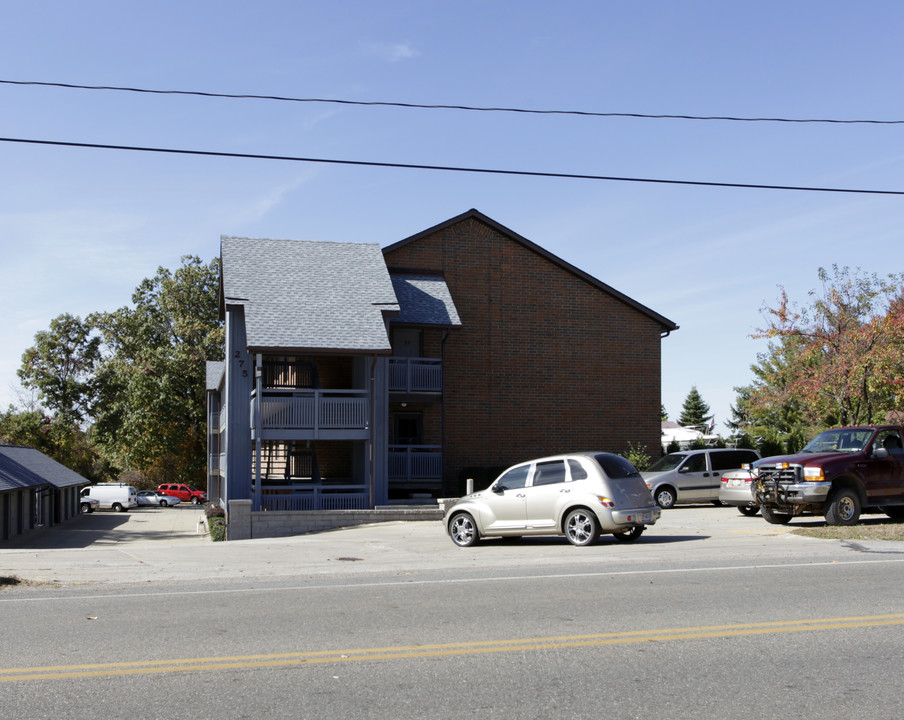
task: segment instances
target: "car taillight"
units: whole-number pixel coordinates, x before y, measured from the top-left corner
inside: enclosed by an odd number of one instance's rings
[[[615,507],[615,503],[607,497],[603,496],[597,496],[598,499],[604,507],[608,507],[611,508]]]
[[[729,480],[730,479],[725,476],[722,476],[721,479],[721,483],[725,483],[727,484]]]

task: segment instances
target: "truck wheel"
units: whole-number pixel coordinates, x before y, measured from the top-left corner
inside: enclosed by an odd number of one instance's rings
[[[122,512],[124,511],[124,507],[119,503],[113,503],[111,509],[116,512]]]
[[[826,505],[825,516],[827,524],[837,526],[856,524],[859,520],[861,509],[859,497],[855,491],[847,488],[841,488],[832,494]]]
[[[779,524],[783,525],[789,523],[793,515],[789,514],[776,512],[771,508],[766,506],[761,506],[760,510],[763,517],[769,524]]]

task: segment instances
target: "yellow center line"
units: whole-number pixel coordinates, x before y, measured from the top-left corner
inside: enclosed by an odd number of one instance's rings
[[[533,651],[580,647],[761,635],[767,634],[904,625],[904,614],[883,615],[737,624],[562,636],[420,645],[409,645],[372,648],[229,656],[14,668],[0,669],[0,682],[152,674],[233,669],[263,668],[394,659],[408,659],[441,656]]]

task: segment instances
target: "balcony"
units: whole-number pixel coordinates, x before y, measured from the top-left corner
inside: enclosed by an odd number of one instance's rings
[[[389,478],[394,481],[431,480],[440,480],[442,476],[442,454],[440,446],[413,445],[389,445]]]
[[[389,362],[389,390],[393,392],[416,393],[442,393],[442,359],[405,357],[390,357]]]
[[[260,399],[261,437],[265,439],[367,439],[369,430],[369,400],[366,392],[359,390],[311,390],[264,390]],[[256,437],[255,414],[256,391],[251,394],[251,417],[252,431]]]

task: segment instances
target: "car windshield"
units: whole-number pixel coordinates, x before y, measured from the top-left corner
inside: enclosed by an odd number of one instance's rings
[[[660,472],[672,470],[678,467],[688,455],[681,453],[673,453],[662,457],[648,468],[648,471],[653,472]]]
[[[873,430],[868,428],[844,428],[824,431],[808,443],[800,452],[805,453],[815,453],[838,452],[853,453],[862,452],[867,446],[873,434]]]

